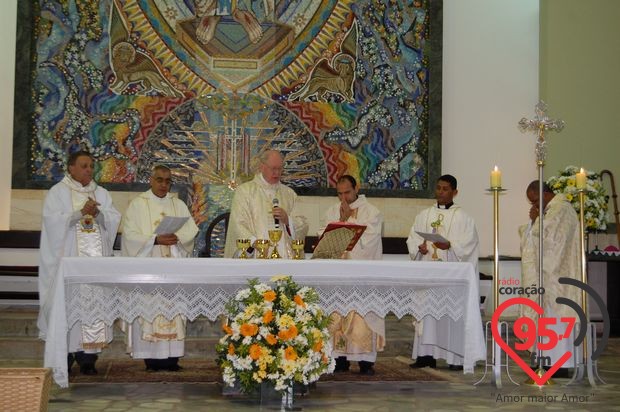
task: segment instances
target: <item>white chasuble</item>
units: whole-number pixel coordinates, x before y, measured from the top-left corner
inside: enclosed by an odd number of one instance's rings
[[[40,311],[37,323],[40,338],[46,339],[51,293],[56,281],[61,282],[64,280],[56,278],[59,264],[63,256],[111,256],[118,226],[120,221],[120,213],[114,208],[109,192],[92,181],[87,186],[83,186],[66,175],[62,181],[52,187],[45,198],[43,210],[40,249],[39,277]],[[90,325],[75,324],[70,326],[69,335],[69,350],[73,352],[81,350],[88,352],[97,352],[112,340],[111,325],[106,325],[101,321],[97,321]],[[94,217],[88,215],[82,216],[81,210],[89,197],[99,203],[99,214]]]
[[[256,239],[269,239],[269,230],[277,228],[272,212],[275,198],[280,208],[286,211],[289,217],[289,225],[279,224],[279,228],[282,229],[282,237],[277,246],[280,255],[286,259],[290,258],[293,254],[291,246],[291,239],[305,239],[308,228],[306,220],[299,212],[297,206],[297,196],[293,190],[281,183],[273,185],[266,182],[259,172],[252,181],[240,185],[235,191],[231,208],[230,220],[226,238],[225,257],[232,258],[237,249],[236,244],[236,239],[250,239],[253,244]]]
[[[426,209],[416,216],[407,241],[408,250],[412,259],[429,261],[437,260],[439,265],[441,261],[470,262],[474,267],[474,272],[478,276],[478,258],[479,252],[478,237],[474,220],[463,211],[458,205],[453,204],[448,209],[436,205]],[[459,352],[462,347],[462,340],[465,332],[463,323],[457,323],[447,316],[438,320],[432,317],[428,316],[421,321],[414,322],[416,330],[414,337],[412,357],[425,356],[432,356],[437,359],[445,359],[450,365],[463,365],[463,354]],[[427,242],[428,252],[425,256],[418,252],[418,246],[424,242],[423,238],[415,232],[438,233],[450,241],[450,249],[442,250],[433,246],[431,242]]]
[[[333,349],[332,357],[346,356],[349,361],[361,361],[376,362],[377,352],[385,350],[385,319],[371,312],[363,316],[353,311],[344,316],[335,312],[330,315],[331,322],[328,327],[333,340],[332,345]],[[365,225],[366,229],[351,252],[345,252],[345,258],[360,260],[382,260],[382,235],[383,217],[379,209],[369,203],[365,195],[359,195],[357,199],[349,205],[352,210],[352,215],[347,219],[347,223]],[[320,238],[326,226],[331,222],[338,222],[340,217],[340,201],[330,207],[326,212],[322,227],[317,233]]]
[[[565,277],[581,280],[580,225],[577,214],[563,194],[556,194],[545,208],[543,222],[543,278],[545,291],[543,298],[544,317],[557,317],[556,325],[551,327],[558,334],[564,334],[566,327],[566,323],[561,322],[561,317],[578,317],[576,313],[568,306],[555,303],[556,298],[563,297],[576,302],[581,306],[581,294],[579,288],[557,282],[560,277]],[[537,218],[534,222],[520,227],[522,264],[522,287],[540,287],[539,282],[539,222]],[[550,356],[552,364],[564,353],[572,350],[575,333],[572,337],[559,341],[554,349],[547,351],[543,351],[543,356]],[[521,315],[529,317],[537,323],[537,314],[531,308],[520,305]],[[574,364],[572,356],[563,366],[571,368]],[[533,301],[538,302],[538,296],[529,296]]]
[[[180,258],[189,257],[193,249],[194,239],[199,230],[194,221],[185,203],[169,194],[162,198],[155,196],[152,191],[148,190],[131,201],[124,216],[122,226],[122,255],[137,257],[169,257]],[[142,318],[137,318],[131,325],[121,321],[121,328],[126,332],[127,346],[127,351],[132,357],[140,359],[147,358],[156,358],[179,357],[184,355],[184,344],[186,325],[186,317],[177,314],[172,320],[168,320],[162,316],[156,316],[153,322],[148,322]],[[164,216],[189,217],[186,223],[175,233],[179,240],[175,246],[154,245],[156,236],[155,231]]]

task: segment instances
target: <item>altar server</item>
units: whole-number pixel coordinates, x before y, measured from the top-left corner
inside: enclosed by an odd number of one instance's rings
[[[416,216],[415,221],[408,238],[407,244],[410,255],[413,260],[448,261],[468,262],[472,263],[476,277],[475,282],[478,286],[478,265],[479,245],[478,236],[474,221],[464,210],[453,202],[454,197],[458,194],[456,177],[450,175],[443,175],[437,181],[435,189],[436,204],[424,210]],[[436,358],[446,359],[451,370],[463,370],[463,354],[459,352],[464,334],[463,323],[459,324],[448,317],[437,320],[430,316],[426,316],[422,320],[415,323],[416,327],[413,344],[413,352],[412,357],[417,361],[409,366],[414,368],[427,367],[436,368]],[[429,233],[435,233],[443,236],[448,241],[432,243],[419,236],[416,232]]]

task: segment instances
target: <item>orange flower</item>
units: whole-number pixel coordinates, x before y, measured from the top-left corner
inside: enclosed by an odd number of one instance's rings
[[[289,346],[285,350],[285,359],[293,361],[297,359],[297,354],[294,348]]]
[[[323,347],[323,343],[322,340],[318,340],[320,341],[315,342],[312,349],[316,352],[320,352],[321,351]]]
[[[296,304],[300,306],[305,307],[306,305],[301,296],[299,295],[295,295],[293,299]]]
[[[240,326],[240,333],[245,337],[249,336],[253,336],[257,334],[258,332],[258,326],[254,324],[248,324],[246,323]]]
[[[228,335],[232,335],[233,333],[232,328],[230,328],[230,326],[226,324],[225,323],[222,327],[223,331]]]
[[[263,314],[263,323],[266,324],[270,323],[274,318],[273,312],[270,310]]]
[[[281,339],[285,341],[286,340],[292,339],[296,337],[298,335],[298,331],[295,325],[292,325],[290,328],[279,331],[278,336]]]
[[[272,334],[267,334],[269,335],[265,336],[265,339],[269,345],[275,345],[277,342],[277,338]]]
[[[276,299],[276,295],[275,291],[271,290],[270,290],[263,293],[263,296],[266,301],[271,302],[275,300]]]
[[[251,359],[256,360],[260,358],[262,354],[262,348],[257,344],[252,344],[249,349],[249,354],[251,358]]]
[[[229,343],[228,350],[228,354],[230,355],[234,355],[235,353],[235,348],[233,344],[231,343]]]

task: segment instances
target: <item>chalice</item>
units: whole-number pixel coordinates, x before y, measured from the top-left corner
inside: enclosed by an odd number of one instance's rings
[[[256,242],[256,248],[258,252],[256,257],[259,259],[268,259],[268,254],[267,254],[269,247],[269,243],[271,242],[267,239],[257,239]]]
[[[269,238],[273,247],[273,249],[270,256],[271,259],[277,259],[281,258],[281,256],[278,251],[277,249],[277,245],[280,240],[281,240],[282,234],[282,230],[280,229],[273,229],[268,231],[269,235]]]
[[[241,259],[247,259],[248,257],[247,253],[246,252],[247,248],[249,248],[251,244],[251,240],[249,239],[237,239],[236,242],[237,247],[240,253],[239,254],[238,258]]]
[[[304,259],[304,240],[302,239],[293,239],[291,243],[291,246],[294,253],[293,258],[293,259],[298,260],[300,260]]]

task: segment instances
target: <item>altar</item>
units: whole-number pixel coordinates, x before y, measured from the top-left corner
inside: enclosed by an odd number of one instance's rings
[[[54,380],[62,387],[68,387],[67,357],[69,329],[79,322],[88,325],[100,320],[111,326],[117,318],[130,322],[140,315],[150,321],[159,314],[169,318],[181,313],[191,321],[202,315],[212,320],[225,312],[225,305],[241,289],[246,288],[248,279],[255,277],[267,282],[274,275],[291,275],[298,284],[315,288],[320,298],[320,306],[328,313],[336,311],[344,315],[353,309],[363,315],[371,311],[382,317],[391,312],[398,316],[411,315],[418,319],[430,315],[437,319],[447,316],[456,321],[462,334],[462,351],[465,373],[473,373],[475,362],[487,358],[479,305],[478,276],[469,262],[366,261],[338,260],[262,260],[138,258],[115,257],[93,258],[67,257],[62,259],[51,296],[54,302],[46,314],[48,321],[46,336],[44,365],[53,369]]]

